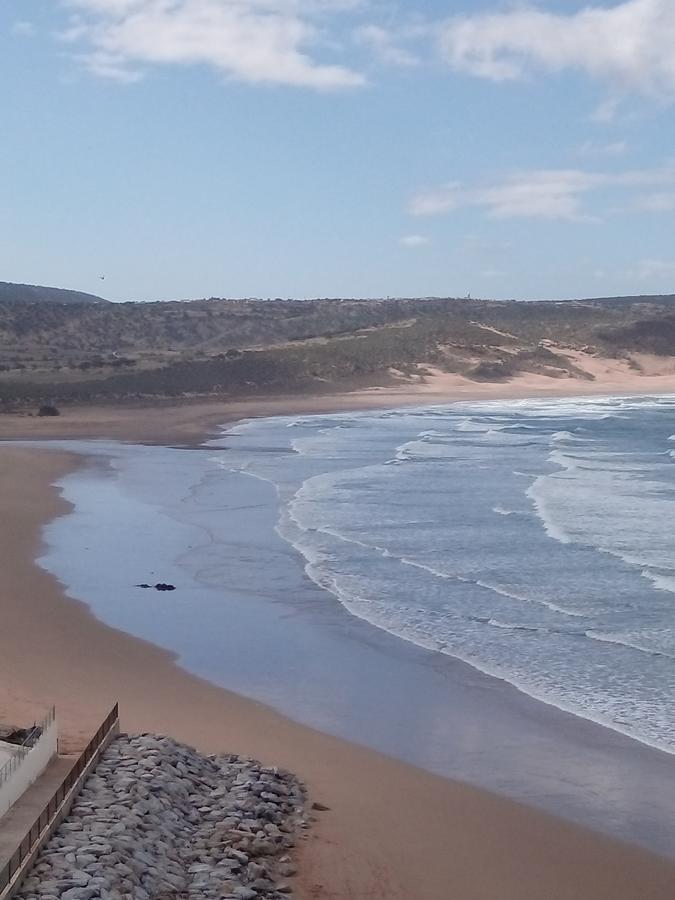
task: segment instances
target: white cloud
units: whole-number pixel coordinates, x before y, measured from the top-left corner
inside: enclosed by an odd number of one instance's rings
[[[414,248],[427,245],[430,243],[430,239],[425,236],[417,234],[412,234],[400,238],[399,244],[409,248]]]
[[[35,28],[32,22],[24,20],[16,21],[10,26],[10,33],[15,36],[24,37],[32,37],[35,33]]]
[[[490,216],[497,218],[532,217],[537,218],[579,220],[587,217],[581,210],[581,196],[593,187],[595,176],[579,170],[544,170],[513,177],[503,184],[476,191],[475,200],[477,204],[488,208]]]
[[[628,88],[650,93],[675,94],[675,3],[671,0],[626,0],[608,7],[599,5],[595,4],[571,13],[545,12],[531,5],[501,12],[454,16],[445,22],[441,29],[441,46],[446,60],[454,69],[497,81],[517,79],[534,69],[557,72],[572,68],[605,80],[623,89]],[[615,99],[601,112],[612,117],[616,111]]]
[[[73,13],[70,26],[62,37],[81,48],[79,57],[95,75],[122,80],[134,80],[142,76],[146,66],[163,64],[206,65],[232,77],[249,82],[282,84],[327,89],[354,87],[364,83],[363,75],[349,67],[317,60],[315,54],[328,43],[322,28],[323,22],[358,5],[359,0],[62,0]]]
[[[369,51],[380,61],[388,64],[400,66],[413,66],[419,63],[418,58],[402,46],[398,36],[379,25],[370,24],[358,27],[354,33],[355,42]]]
[[[517,174],[510,177],[503,183],[479,188],[467,188],[455,183],[420,192],[412,197],[409,211],[416,216],[425,216],[442,214],[461,207],[478,207],[484,209],[491,217],[502,218],[525,217],[574,220],[582,218],[581,197],[591,186],[593,176],[578,170],[545,170]]]
[[[492,218],[531,218],[574,221],[598,221],[597,217],[586,209],[584,202],[587,195],[603,189],[638,192],[650,188],[675,185],[675,166],[667,166],[660,168],[609,173],[587,171],[579,169],[537,170],[513,174],[502,182],[482,187],[470,188],[455,182],[414,194],[409,205],[409,212],[417,217],[443,214],[461,207],[475,207],[483,210]],[[635,206],[643,199],[639,194],[635,199]]]

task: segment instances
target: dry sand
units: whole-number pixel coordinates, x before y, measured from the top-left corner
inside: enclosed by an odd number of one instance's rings
[[[428,377],[412,382],[403,378],[385,387],[374,387],[336,394],[276,396],[175,402],[167,401],[119,405],[78,406],[64,409],[60,417],[40,418],[25,414],[0,414],[0,439],[25,439],[58,438],[74,439],[101,438],[133,441],[138,443],[192,445],[200,443],[209,432],[218,433],[218,425],[238,419],[263,416],[320,413],[446,403],[460,401],[606,395],[634,395],[675,392],[675,360],[641,354],[633,354],[634,365],[641,366],[642,375],[623,360],[607,359],[588,355],[578,351],[566,351],[567,358],[593,378],[588,380],[564,377],[556,378],[524,373],[506,383],[477,383],[462,376],[431,369]]]
[[[246,753],[297,772],[309,785],[312,798],[331,808],[319,813],[309,839],[300,846],[296,897],[338,900],[576,900],[670,900],[675,894],[675,863],[610,840],[505,799],[430,774],[291,722],[268,708],[211,685],[179,669],[169,653],[99,623],[83,605],[66,598],[58,582],[35,565],[41,525],[68,508],[51,484],[78,461],[73,455],[0,446],[0,720],[26,723],[52,702],[59,708],[64,750],[74,750],[83,745],[115,700],[119,701],[126,730],[165,732],[205,750],[229,750]],[[443,402],[461,386],[436,383],[419,391],[368,393],[347,397],[265,402],[174,407],[168,417],[167,410],[79,410],[52,421],[6,417],[0,424],[1,436],[113,437],[138,441],[193,443],[218,421],[244,415],[390,405],[410,403]],[[594,384],[597,393],[675,392],[675,377],[638,378],[634,387]],[[502,395],[516,396],[529,388],[511,385]],[[497,395],[494,384],[479,392],[485,399]],[[567,394],[577,394],[579,383],[566,382]]]

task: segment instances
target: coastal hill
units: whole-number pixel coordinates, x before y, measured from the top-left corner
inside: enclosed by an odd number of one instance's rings
[[[90,295],[67,292],[65,303],[57,289],[12,286],[16,302],[0,302],[0,409],[27,408],[40,401],[68,403],[171,397],[236,396],[286,392],[318,393],[354,386],[380,385],[423,379],[430,370],[456,374],[476,382],[505,382],[522,373],[592,381],[594,358],[619,360],[637,374],[654,374],[675,355],[675,295],[528,302],[443,298],[273,300],[211,299],[157,303],[108,303]],[[0,283],[0,299],[11,293]]]
[[[35,285],[0,282],[0,303],[19,303],[40,304],[45,303],[68,304],[90,304],[95,303],[99,304],[109,302],[104,299],[95,295],[73,290]]]

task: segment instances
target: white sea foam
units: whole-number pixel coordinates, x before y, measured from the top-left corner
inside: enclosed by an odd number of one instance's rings
[[[461,448],[438,442],[431,442],[427,440],[414,440],[401,445],[395,448],[395,460],[401,462],[430,460],[439,459],[449,459],[457,456],[462,453]]]
[[[534,698],[568,712],[576,714],[602,725],[639,739],[645,743],[668,752],[675,752],[675,741],[668,739],[669,730],[665,729],[657,711],[653,725],[637,720],[629,713],[626,720],[622,720],[609,703],[605,704],[597,692],[594,697],[596,703],[588,705],[588,697],[574,696],[553,690],[527,672],[518,672],[490,662],[479,653],[467,651],[453,639],[452,630],[441,638],[437,629],[425,627],[418,622],[412,622],[407,618],[404,610],[397,613],[385,605],[372,599],[365,599],[357,594],[347,591],[334,578],[326,578],[309,566],[308,573],[313,580],[330,591],[355,616],[422,648],[452,656],[475,667],[486,674],[509,682],[518,689]],[[524,630],[494,619],[483,624],[506,634]],[[534,636],[535,630],[529,629]]]
[[[641,631],[610,633],[604,633],[596,631],[588,630],[585,635],[594,640],[615,645],[655,656],[663,656],[675,660],[675,638],[672,632],[657,632]]]
[[[462,432],[466,432],[480,434],[490,431],[493,427],[492,425],[470,417],[457,421],[454,426],[455,430]]]
[[[675,750],[673,602],[675,549],[672,463],[662,464],[672,425],[673,401],[552,403],[543,400],[526,402],[384,414],[363,413],[346,420],[331,416],[249,421],[230,428],[221,442],[227,449],[213,458],[224,473],[237,472],[275,486],[280,510],[279,533],[302,554],[309,577],[336,598],[354,615],[421,647],[459,658],[539,699],[668,750]],[[247,509],[237,505],[228,516],[224,491],[213,498],[208,484],[199,499],[206,512],[211,501],[213,520],[199,527],[205,543],[190,537],[198,577],[205,572],[203,549],[210,547],[213,571],[223,577],[214,523],[227,522],[234,534]],[[150,467],[155,451],[119,449],[120,469],[145,505],[166,500],[140,463]],[[396,448],[412,446],[426,464],[382,468]],[[176,553],[181,573],[192,559],[181,536]],[[523,506],[526,489],[538,516],[514,514]],[[177,519],[184,514],[183,500],[194,496],[188,484],[174,510]],[[546,541],[544,529],[561,531],[564,541]],[[438,456],[453,453],[457,462],[450,465]],[[583,426],[586,442],[571,440]],[[304,454],[293,453],[292,441],[299,441]],[[77,563],[77,554],[68,554],[68,566]]]
[[[652,582],[655,588],[655,589],[669,593],[675,593],[675,572],[672,574],[665,574],[653,571],[654,570],[644,569],[641,574]]]
[[[541,596],[535,597],[521,593],[478,579],[474,582],[478,585],[505,597],[527,603],[531,603],[541,605],[554,612],[571,617],[585,617],[586,613],[581,611],[565,608]]]
[[[561,524],[557,522],[549,506],[547,499],[547,476],[542,476],[535,480],[533,484],[527,489],[526,494],[532,501],[537,514],[542,522],[547,535],[562,544],[568,544],[572,543],[572,539]]]
[[[519,514],[513,510],[506,509],[500,506],[492,507],[493,512],[501,516],[510,516]]]
[[[362,414],[344,431],[328,416],[297,438],[309,461],[324,462],[331,471],[303,479],[283,500],[279,532],[304,555],[307,574],[355,615],[420,646],[458,657],[542,700],[667,749],[674,750],[675,714],[668,713],[670,676],[662,669],[673,653],[659,628],[636,627],[641,615],[667,619],[669,597],[675,590],[675,576],[671,576],[675,545],[666,522],[672,521],[673,499],[658,478],[669,478],[669,466],[655,458],[665,449],[647,446],[639,428],[640,445],[632,446],[632,418],[661,409],[666,423],[674,402],[592,399],[551,403],[545,400],[479,404],[382,414]],[[524,497],[529,497],[536,517],[520,510]],[[442,552],[447,514],[447,538],[460,543]],[[462,533],[475,535],[477,547],[462,543]],[[481,559],[479,548],[484,536],[492,542]],[[568,588],[564,559],[568,559],[572,576]],[[401,514],[403,497],[408,505],[406,519]],[[503,564],[513,567],[513,572],[499,572]],[[386,469],[387,461],[405,464]],[[480,572],[487,562],[494,571]],[[517,577],[524,566],[528,578]],[[549,547],[544,534],[556,541]]]
[[[556,431],[551,436],[551,440],[555,442],[578,443],[592,443],[593,439],[589,437],[583,437],[577,432],[574,433],[570,431]]]

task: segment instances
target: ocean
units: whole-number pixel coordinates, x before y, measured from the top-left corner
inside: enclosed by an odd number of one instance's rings
[[[342,603],[354,615],[428,650],[453,655],[537,698],[616,729],[657,748],[675,750],[675,397],[654,398],[461,404],[452,407],[249,422],[230,429],[223,467],[272,482],[279,496],[279,534],[303,555],[308,576]]]
[[[414,409],[280,417],[239,422],[200,449],[186,450],[102,442],[52,443],[87,455],[90,464],[63,479],[60,488],[74,510],[46,526],[43,566],[62,581],[72,597],[85,601],[102,621],[170,649],[188,670],[273,706],[292,717],[447,775],[464,778],[663,850],[672,848],[675,832],[672,802],[661,793],[675,743],[675,396],[464,403]],[[564,749],[568,713],[611,730],[582,734],[585,756]],[[536,698],[561,714],[545,733],[515,696]],[[462,716],[452,712],[456,659],[468,665]],[[175,583],[177,591],[165,595],[135,586],[158,581]],[[526,774],[518,729],[531,730]],[[507,705],[519,723],[498,731]],[[625,769],[622,755],[633,755],[635,767]],[[603,797],[595,789],[600,781],[611,787]],[[493,731],[487,738],[479,706]],[[644,756],[650,746],[666,753]]]

